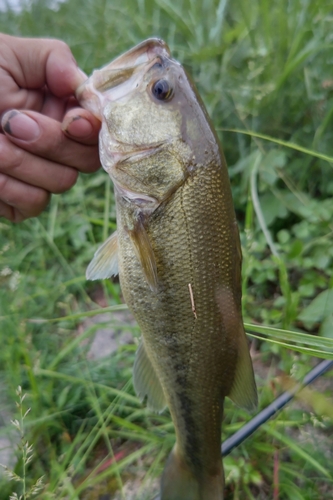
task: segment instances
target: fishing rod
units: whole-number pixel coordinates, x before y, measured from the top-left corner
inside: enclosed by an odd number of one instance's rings
[[[284,407],[289,401],[293,399],[296,394],[305,387],[310,384],[321,375],[333,368],[333,360],[323,360],[304,377],[303,381],[297,384],[292,388],[282,394],[277,398],[268,406],[261,411],[253,418],[234,434],[228,438],[223,442],[221,451],[223,457],[227,456],[233,449],[244,441],[248,437],[252,434],[264,423],[276,413]]]

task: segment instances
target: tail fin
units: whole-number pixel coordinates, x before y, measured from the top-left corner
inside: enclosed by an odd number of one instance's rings
[[[218,473],[213,476],[209,476],[202,474],[195,475],[177,452],[175,447],[170,454],[164,470],[161,482],[161,493],[160,500],[223,500],[224,475],[223,474],[222,459],[217,467]]]

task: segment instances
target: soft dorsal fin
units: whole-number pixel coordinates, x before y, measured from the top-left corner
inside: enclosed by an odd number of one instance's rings
[[[118,274],[118,247],[117,232],[115,231],[96,251],[93,258],[88,267],[86,271],[86,279],[89,280],[104,279],[109,278]]]
[[[163,390],[158,378],[157,374],[147,354],[143,341],[141,341],[136,353],[133,371],[133,382],[136,393],[142,402],[147,397],[147,407],[152,410],[161,413],[166,406],[166,402]]]
[[[156,292],[158,287],[157,274],[157,269],[155,256],[148,236],[142,220],[138,219],[133,230],[128,230],[128,233],[132,242],[137,256],[142,268],[143,272],[150,287],[152,291]]]
[[[225,328],[227,336],[231,339],[233,344],[236,348],[236,362],[235,373],[232,386],[230,392],[226,395],[237,405],[249,411],[255,410],[258,402],[257,392],[252,363],[249,351],[248,344],[243,325],[240,303],[240,294],[237,298],[237,304],[234,293],[228,286],[221,286],[217,293],[217,300],[221,315]]]

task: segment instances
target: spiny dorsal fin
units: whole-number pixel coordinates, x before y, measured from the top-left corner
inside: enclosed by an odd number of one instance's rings
[[[249,411],[255,410],[258,402],[257,392],[253,369],[246,336],[243,325],[240,304],[237,306],[233,292],[228,286],[221,286],[217,293],[217,300],[225,328],[226,334],[231,340],[236,349],[237,353],[234,380],[228,396],[237,405]]]
[[[133,382],[136,393],[142,402],[147,396],[147,407],[152,410],[161,413],[166,406],[166,402],[163,390],[155,370],[146,352],[145,347],[142,340],[137,350],[133,371]]]
[[[150,241],[143,223],[140,218],[136,223],[136,224],[133,230],[128,230],[128,233],[134,246],[135,252],[141,265],[143,272],[150,287],[152,291],[156,292],[158,287],[157,274],[157,269],[155,257]]]
[[[95,253],[93,258],[88,267],[86,271],[86,279],[89,280],[104,279],[109,278],[118,274],[118,254],[117,256],[118,247],[117,232],[115,231],[98,249]]]

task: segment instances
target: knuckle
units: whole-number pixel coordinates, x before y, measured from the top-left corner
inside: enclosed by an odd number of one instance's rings
[[[7,205],[4,212],[3,216],[12,223],[19,222],[19,220],[17,220],[17,215],[18,215],[15,210],[14,207]]]
[[[12,212],[11,218],[11,222],[16,223],[22,222],[23,221],[29,217],[24,215],[21,212],[12,207],[10,208],[12,208],[11,212]]]
[[[4,135],[0,134],[0,172],[9,173],[22,165],[23,157],[24,152],[19,148],[10,143],[10,142]]]
[[[65,169],[63,168],[61,174],[60,172],[57,181],[57,185],[54,191],[54,193],[62,193],[68,190],[72,187],[73,187],[76,182],[78,176],[78,172],[77,170],[73,168],[68,167]]]
[[[61,52],[66,52],[71,54],[71,51],[67,43],[61,40],[57,39],[51,39],[53,40],[49,40],[51,48]]]
[[[6,175],[0,174],[0,197],[6,204],[8,201],[8,194],[7,196],[8,189],[9,177]]]
[[[29,210],[25,215],[26,219],[28,217],[35,217],[37,216],[44,210],[48,203],[50,198],[50,194],[48,192],[41,189],[36,189],[32,195],[31,195],[29,203]]]
[[[66,51],[70,53],[71,53],[71,51],[69,47],[65,42],[61,40],[57,40],[58,45],[61,50]]]
[[[86,170],[86,172],[90,173],[94,173],[95,172],[101,167],[101,162],[100,164],[99,156],[97,159],[91,162]]]
[[[50,197],[50,193],[43,189],[28,185],[23,185],[17,184],[18,181],[6,175],[0,173],[0,210],[5,212],[3,216],[12,222],[19,222],[27,218],[39,215],[44,209],[48,203]]]
[[[54,40],[55,44],[55,51],[57,51],[65,61],[75,61],[74,57],[70,48],[68,45],[68,44],[61,40]]]
[[[91,173],[95,172],[99,169],[101,165],[99,156],[97,148],[91,147],[85,156],[80,163],[80,164],[77,168],[82,172],[87,173]]]
[[[1,215],[11,222],[16,223],[21,221],[25,219],[25,218],[13,204],[11,193],[11,185],[12,179],[5,175],[0,174],[0,207]]]
[[[8,206],[8,209],[5,216],[9,221],[16,224],[23,221],[29,217],[27,216],[26,216],[14,207],[10,206]]]

